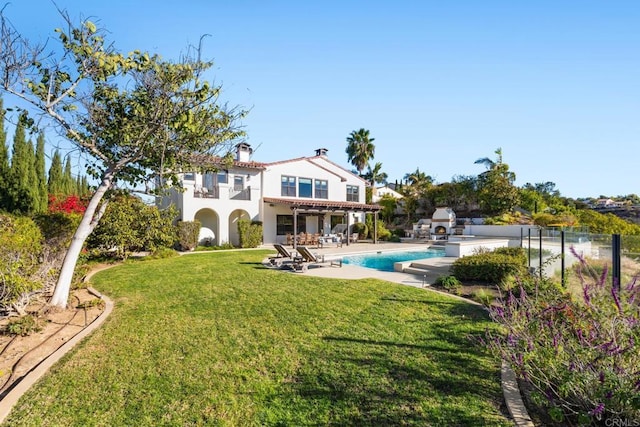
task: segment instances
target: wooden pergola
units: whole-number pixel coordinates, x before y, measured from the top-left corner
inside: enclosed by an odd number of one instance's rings
[[[377,230],[378,212],[383,208],[379,205],[375,204],[365,204],[353,202],[325,201],[316,199],[310,200],[306,200],[286,198],[277,198],[265,197],[262,202],[274,205],[284,205],[289,207],[293,214],[293,228],[297,231],[298,214],[302,213],[307,214],[314,214],[321,216],[328,214],[343,214],[346,218],[346,226],[348,231],[350,226],[350,213],[361,212],[370,213],[374,213],[374,222],[373,243],[377,244]],[[346,244],[349,245],[349,239],[347,235]],[[296,241],[294,238],[294,250],[296,246]]]

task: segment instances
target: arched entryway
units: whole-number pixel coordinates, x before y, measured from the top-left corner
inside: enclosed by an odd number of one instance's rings
[[[195,216],[195,220],[200,221],[201,225],[199,237],[199,244],[204,245],[217,246],[221,244],[219,241],[219,218],[217,213],[210,209],[200,209]]]
[[[229,217],[229,242],[234,246],[239,247],[240,245],[238,228],[237,224],[239,220],[243,219],[246,220],[250,220],[251,218],[247,211],[239,209],[232,211]]]

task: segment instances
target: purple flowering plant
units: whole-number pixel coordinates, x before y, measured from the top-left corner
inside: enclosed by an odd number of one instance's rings
[[[509,363],[518,376],[533,388],[532,401],[548,409],[550,417],[555,421],[566,423],[572,421],[581,424],[597,424],[612,418],[630,420],[640,423],[640,280],[636,276],[628,283],[617,287],[607,282],[608,271],[597,274],[580,255],[570,248],[580,262],[576,269],[582,288],[579,294],[562,291],[548,279],[531,276],[517,279],[516,289],[509,290],[490,310],[491,317],[499,324],[499,331],[486,331],[485,343],[494,353]]]

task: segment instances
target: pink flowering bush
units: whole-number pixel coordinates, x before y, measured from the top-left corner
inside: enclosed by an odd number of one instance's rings
[[[637,277],[627,284],[617,287],[606,284],[607,270],[596,276],[584,260],[574,252],[580,260],[579,274],[582,290],[580,297],[571,296],[568,292],[557,292],[557,287],[549,286],[546,280],[531,276],[519,281],[519,291],[517,295],[510,291],[491,311],[492,318],[501,325],[501,334],[487,332],[486,343],[494,352],[509,363],[519,377],[524,380],[535,390],[531,396],[532,400],[540,406],[547,408],[551,419],[562,424],[591,424],[612,425],[613,421],[627,425],[640,425],[640,284]],[[525,289],[535,289],[527,293]]]

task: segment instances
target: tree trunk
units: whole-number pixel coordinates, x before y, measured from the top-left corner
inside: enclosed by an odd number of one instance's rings
[[[55,287],[53,295],[50,301],[50,305],[64,309],[67,305],[74,272],[77,262],[85,241],[95,227],[98,222],[93,220],[97,210],[107,190],[109,190],[112,184],[113,177],[111,173],[105,173],[100,185],[92,197],[77,229],[73,236],[69,247],[65,255],[61,270]]]

